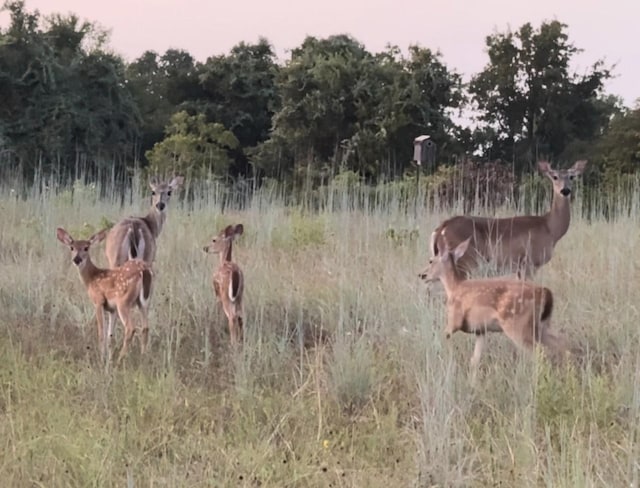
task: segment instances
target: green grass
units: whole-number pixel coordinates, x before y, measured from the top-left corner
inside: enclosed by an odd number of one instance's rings
[[[589,222],[575,215],[552,260],[535,278],[554,291],[556,301],[554,325],[587,352],[577,367],[566,371],[553,370],[540,358],[519,354],[504,336],[491,335],[475,387],[466,369],[473,347],[473,338],[460,333],[445,341],[443,293],[436,288],[430,296],[416,275],[425,264],[430,231],[451,211],[403,211],[401,202],[391,193],[381,205],[371,201],[362,211],[344,191],[331,196],[337,209],[310,212],[284,206],[274,192],[256,195],[246,210],[226,209],[222,215],[219,194],[197,194],[190,204],[172,201],[155,264],[157,280],[151,310],[151,351],[142,358],[136,345],[122,367],[107,372],[99,363],[93,310],[65,248],[54,238],[57,225],[83,237],[124,216],[146,212],[146,197],[123,209],[97,196],[100,189],[76,185],[73,192],[33,193],[24,201],[8,188],[0,189],[0,474],[3,486],[268,487],[470,487],[503,486],[587,487],[638,486],[640,463],[638,432],[640,421],[640,309],[638,211],[609,221],[596,217]],[[214,301],[211,279],[215,258],[200,251],[213,234],[231,222],[242,222],[246,229],[233,251],[245,274],[246,344],[239,354],[230,350],[226,320]],[[94,262],[105,265],[102,245],[93,252]]]

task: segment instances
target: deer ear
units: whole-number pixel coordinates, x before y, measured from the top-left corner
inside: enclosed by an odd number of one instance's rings
[[[587,160],[579,160],[574,163],[574,165],[569,169],[572,171],[577,175],[581,175],[584,171],[588,162]]]
[[[103,229],[95,234],[89,238],[90,245],[93,245],[102,241],[106,236],[108,232],[108,230],[107,229]]]
[[[182,176],[176,176],[169,182],[168,186],[173,190],[176,190],[178,187],[183,185],[184,181],[184,177]]]
[[[545,174],[549,173],[551,170],[551,166],[549,162],[547,161],[539,161],[538,163],[538,167],[539,171]]]
[[[151,176],[149,179],[148,183],[150,188],[155,191],[155,190],[157,186],[157,179],[155,176]]]
[[[454,262],[456,262],[462,258],[467,251],[469,245],[471,240],[471,236],[464,241],[459,244],[458,245],[454,250],[453,253]]]
[[[57,228],[56,233],[57,239],[61,242],[66,245],[71,245],[73,242],[73,238],[69,235],[67,231],[60,227],[61,228]]]

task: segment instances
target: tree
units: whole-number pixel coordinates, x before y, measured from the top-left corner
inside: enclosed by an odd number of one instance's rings
[[[275,80],[278,70],[273,49],[266,39],[260,38],[257,44],[241,43],[233,47],[228,55],[209,57],[202,67],[200,78],[200,82],[203,93],[202,98],[192,105],[193,110],[204,113],[209,121],[221,123],[234,133],[240,145],[233,155],[236,164],[234,174],[246,174],[247,155],[244,151],[268,139],[271,128],[274,111],[278,104],[278,96]]]
[[[238,148],[238,141],[232,133],[219,123],[207,123],[203,114],[191,116],[186,111],[180,111],[173,115],[166,130],[167,135],[164,140],[155,144],[152,150],[146,152],[146,156],[150,163],[149,172],[166,176],[171,173],[183,175],[189,179],[194,178],[205,178],[211,174],[221,177],[225,177],[232,160],[228,155],[228,151]]]
[[[633,110],[622,112],[614,116],[607,131],[599,142],[598,147],[603,160],[603,168],[606,173],[617,175],[635,173],[640,169],[640,101]]]
[[[124,82],[124,64],[120,58],[101,49],[107,35],[92,23],[79,21],[75,15],[64,16],[54,15],[42,21],[37,11],[27,12],[22,1],[7,2],[4,8],[10,12],[11,20],[8,29],[0,34],[0,91],[4,102],[0,110],[0,125],[5,146],[16,154],[27,174],[35,171],[36,165],[68,175],[73,171],[123,170],[126,159],[134,154],[134,146],[138,136],[139,120],[137,109]]]
[[[537,31],[527,22],[516,32],[497,33],[486,38],[489,63],[484,70],[473,78],[469,89],[486,131],[494,133],[490,143],[483,149],[492,156],[520,162],[530,161],[541,156],[560,157],[572,140],[587,140],[598,136],[606,125],[611,108],[601,102],[604,81],[611,76],[603,61],[597,61],[585,75],[568,72],[573,56],[580,51],[567,39],[566,25],[556,21],[542,23]]]
[[[447,110],[461,103],[460,77],[441,62],[439,54],[417,46],[411,46],[408,59],[403,58],[397,47],[390,47],[384,52],[372,55],[356,40],[345,34],[321,39],[308,37],[299,48],[293,50],[291,58],[279,73],[278,82],[281,98],[280,108],[275,114],[272,138],[257,151],[254,157],[255,163],[266,171],[285,168],[294,172],[294,162],[305,162],[301,168],[304,173],[329,174],[337,172],[339,168],[351,170],[369,179],[401,173],[411,159],[412,141],[415,136],[427,132],[443,147],[451,140],[453,125]]]

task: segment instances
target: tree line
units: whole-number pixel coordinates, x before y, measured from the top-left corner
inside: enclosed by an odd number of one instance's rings
[[[620,98],[605,92],[604,85],[614,71],[603,59],[579,74],[570,69],[578,49],[567,36],[567,25],[555,20],[486,36],[487,60],[484,69],[466,81],[437,51],[413,44],[405,52],[395,45],[373,54],[352,36],[308,37],[282,63],[277,60],[273,46],[264,37],[255,43],[240,42],[226,54],[212,56],[200,63],[187,50],[147,51],[129,64],[109,48],[107,31],[72,14],[45,16],[27,9],[23,0],[9,0],[2,7],[11,14],[8,26],[0,32],[0,166],[19,169],[24,175],[47,174],[73,178],[82,175],[125,177],[140,167],[156,173],[181,172],[190,177],[247,178],[323,182],[346,170],[369,182],[394,179],[416,170],[412,164],[413,138],[427,133],[438,146],[437,163],[445,166],[462,160],[499,161],[519,172],[528,171],[539,158],[566,161],[586,156],[600,172],[610,175],[635,172],[640,161],[640,107],[626,108]],[[456,116],[463,110],[477,118],[473,129],[456,122]]]

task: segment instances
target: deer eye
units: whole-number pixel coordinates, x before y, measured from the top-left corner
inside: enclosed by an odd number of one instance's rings
[[[156,195],[156,192],[155,191],[151,191],[151,195],[154,196]]]
[[[569,178],[571,180],[575,179],[574,178],[574,175],[570,175]]]
[[[171,196],[172,193],[170,189],[167,193],[168,196]]]
[[[557,175],[553,175],[553,180],[558,180],[558,176]]]
[[[74,250],[73,246],[69,246],[70,250],[73,251]]]
[[[89,248],[87,245],[84,249],[85,252],[88,252]]]

